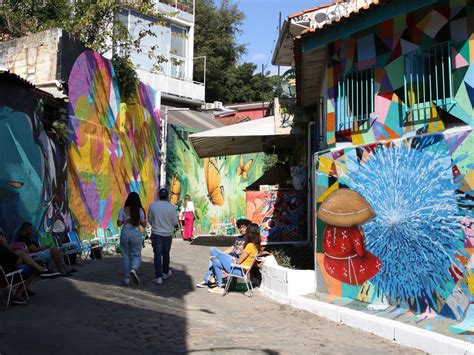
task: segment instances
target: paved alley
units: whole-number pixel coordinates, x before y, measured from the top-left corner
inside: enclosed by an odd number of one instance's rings
[[[72,277],[38,282],[31,287],[38,293],[28,306],[16,306],[6,309],[1,307],[0,318],[0,351],[1,355],[29,354],[156,354],[177,352],[184,353],[262,353],[266,354],[353,353],[375,354],[386,353],[418,353],[376,336],[325,320],[310,314],[268,300],[257,292],[251,299],[240,293],[231,293],[224,297],[194,287],[204,273],[208,256],[208,245],[191,245],[176,239],[172,248],[172,264],[174,275],[160,287],[152,283],[153,276],[152,249],[148,243],[145,249],[141,273],[142,284],[138,287],[120,287],[120,257],[108,257],[103,260],[90,261],[82,266],[78,266],[79,272]]]

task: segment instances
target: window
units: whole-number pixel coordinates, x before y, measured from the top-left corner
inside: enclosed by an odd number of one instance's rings
[[[185,76],[186,61],[187,47],[187,31],[183,28],[171,25],[171,42],[170,46],[171,64],[171,75],[177,77],[184,78]]]
[[[451,46],[449,42],[445,42],[435,46],[413,52],[405,55],[405,101],[408,112],[412,113],[411,117],[414,122],[427,119],[431,114],[431,107],[434,105],[440,107],[445,108],[454,103],[452,79]]]
[[[374,91],[373,68],[369,68],[351,72],[344,75],[339,79],[337,87],[336,106],[336,131],[353,130],[359,130],[365,127],[369,121],[371,115],[374,111]]]

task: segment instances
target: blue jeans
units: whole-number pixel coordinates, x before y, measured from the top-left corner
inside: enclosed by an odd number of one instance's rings
[[[212,261],[209,261],[208,268],[207,272],[206,272],[203,280],[205,281],[203,282],[208,282],[209,278],[213,272],[213,265]],[[214,247],[211,247],[210,250],[210,256],[216,256],[216,258],[218,254],[221,253],[220,250]]]
[[[122,229],[120,237],[120,246],[121,250],[123,267],[124,275],[124,279],[128,281],[130,273],[131,269],[137,270],[140,266],[141,262],[142,240],[141,233],[138,227],[134,227],[129,225],[125,225]]]
[[[236,263],[237,259],[228,254],[218,251],[216,258],[212,260],[212,265],[215,277],[217,282],[219,286],[223,286],[222,275],[222,270],[225,270],[229,274],[231,270],[231,264]],[[242,276],[242,271],[239,267],[233,270],[232,274]]]
[[[154,254],[154,258],[155,276],[157,278],[162,277],[163,273],[168,274],[169,273],[170,253],[172,241],[172,236],[160,236],[153,233],[151,237],[152,241],[152,245]]]

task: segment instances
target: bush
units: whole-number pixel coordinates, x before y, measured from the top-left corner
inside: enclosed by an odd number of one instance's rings
[[[294,269],[303,270],[307,270],[309,269],[314,270],[314,252],[313,247],[309,245],[299,246],[294,246],[289,245],[285,246],[270,246],[265,249],[273,255],[280,266],[289,268]]]

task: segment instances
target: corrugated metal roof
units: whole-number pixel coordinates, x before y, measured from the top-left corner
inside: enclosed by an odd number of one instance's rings
[[[202,112],[190,110],[184,111],[168,111],[168,124],[198,129],[201,130],[207,130],[217,128],[225,126],[216,120],[212,114],[213,113]],[[161,117],[164,117],[165,113],[165,106],[161,106],[160,111]]]

